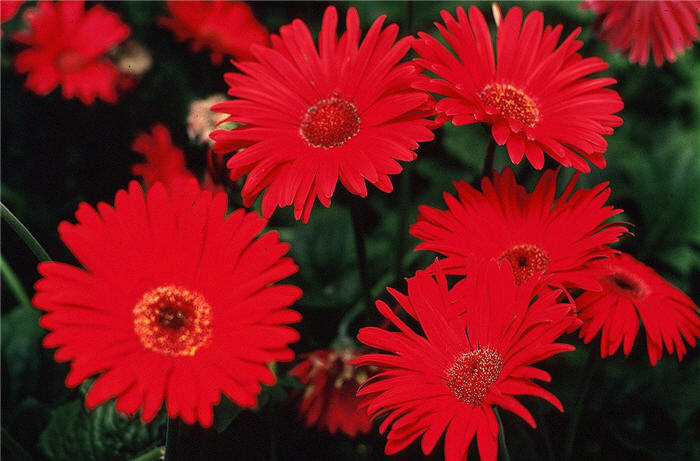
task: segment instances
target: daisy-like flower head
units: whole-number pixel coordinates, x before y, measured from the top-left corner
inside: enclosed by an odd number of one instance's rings
[[[118,98],[117,89],[120,79],[120,73],[117,67],[104,55],[112,48],[127,38],[130,32],[129,27],[121,22],[117,14],[109,11],[99,4],[85,11],[83,1],[58,2],[40,1],[37,7],[26,11],[24,16],[30,28],[12,35],[14,40],[30,47],[18,53],[14,61],[14,67],[18,73],[29,73],[25,85],[28,89],[40,95],[45,95],[61,84],[63,96],[68,99],[78,97],[84,104],[91,105],[97,97],[114,104]]]
[[[299,19],[281,28],[280,35],[271,35],[272,48],[252,47],[256,61],[235,63],[241,72],[225,74],[225,78],[230,87],[229,94],[237,99],[216,105],[212,109],[229,114],[228,121],[245,124],[233,130],[218,130],[212,133],[217,154],[240,150],[227,162],[234,180],[248,174],[242,193],[244,204],[250,204],[266,189],[262,203],[263,215],[270,216],[276,207],[294,204],[294,216],[307,222],[316,198],[328,208],[338,179],[353,194],[367,196],[365,179],[386,193],[393,189],[388,175],[399,173],[402,169],[397,160],[408,161],[415,159],[418,142],[432,140],[434,122],[425,118],[432,113],[431,98],[424,92],[410,88],[418,74],[414,63],[398,63],[409,50],[411,38],[407,36],[395,43],[399,28],[394,24],[382,29],[385,16],[377,18],[360,44],[359,16],[354,8],[348,9],[345,32],[338,40],[336,32],[338,20],[336,8],[330,6],[324,14],[318,52],[306,25]]]
[[[645,328],[649,361],[654,366],[662,355],[664,347],[669,354],[676,352],[678,359],[682,359],[687,350],[684,340],[693,348],[696,344],[696,338],[700,337],[700,310],[688,296],[665,280],[652,269],[625,253],[621,253],[591,264],[607,270],[608,274],[600,277],[603,292],[585,292],[575,300],[579,318],[584,322],[579,333],[586,344],[601,332],[601,357],[612,356],[622,344],[625,356],[630,353],[639,329],[639,319]]]
[[[359,410],[358,406],[361,400],[355,396],[360,386],[367,378],[367,373],[363,370],[358,370],[347,362],[357,357],[358,351],[351,349],[346,349],[341,351],[330,349],[320,349],[307,354],[303,361],[294,367],[289,374],[298,378],[306,387],[303,393],[299,409],[307,427],[315,426],[335,434],[339,430],[350,437],[354,437],[359,433],[368,433],[371,427],[371,422],[366,412]]]
[[[494,172],[493,180],[482,178],[482,193],[463,181],[455,182],[458,197],[443,193],[448,210],[440,210],[427,206],[420,206],[417,223],[410,227],[410,234],[422,240],[417,249],[435,251],[447,257],[439,265],[448,273],[463,274],[467,259],[472,255],[485,259],[508,260],[514,272],[518,284],[542,275],[540,283],[558,287],[600,290],[596,277],[602,274],[601,269],[585,263],[594,259],[604,257],[612,251],[604,245],[617,241],[627,228],[620,222],[604,222],[622,211],[605,204],[611,192],[606,181],[589,190],[574,190],[578,174],[574,175],[560,197],[556,198],[556,170],[545,171],[531,194],[522,186],[518,185],[511,169],[506,167],[500,174]]]
[[[133,164],[132,169],[133,175],[142,177],[145,183],[149,187],[157,182],[162,182],[169,193],[174,194],[182,193],[193,176],[186,166],[184,152],[173,144],[169,130],[163,124],[157,124],[152,127],[151,133],[140,133],[132,144],[132,149],[145,157],[146,163]]]
[[[499,145],[506,145],[512,162],[518,164],[525,155],[534,168],[541,169],[544,163],[544,152],[565,166],[572,166],[586,173],[591,169],[584,158],[603,169],[606,163],[603,154],[608,147],[603,136],[613,134],[613,128],[622,124],[622,118],[613,115],[624,106],[617,92],[605,87],[615,83],[613,78],[583,78],[608,67],[600,58],[582,58],[577,51],[583,43],[576,40],[580,30],[576,30],[557,46],[563,26],[543,27],[543,13],[536,11],[530,13],[523,22],[520,8],[512,7],[498,27],[495,57],[490,33],[482,13],[475,7],[470,8],[469,15],[459,6],[456,21],[446,10],[441,13],[446,26],[436,25],[456,56],[430,35],[421,32],[412,46],[421,57],[415,61],[440,78],[422,80],[418,87],[444,96],[435,108],[456,125],[482,122],[491,125],[492,136]]]
[[[573,346],[553,342],[567,329],[577,322],[570,304],[557,304],[558,290],[547,291],[532,304],[534,281],[516,285],[510,265],[493,261],[471,268],[465,289],[468,295],[464,303],[451,303],[445,277],[438,271],[436,280],[423,271],[408,281],[408,295],[392,293],[404,309],[421,327],[422,335],[402,321],[385,303],[378,301],[377,308],[399,331],[393,332],[374,327],[363,328],[358,335],[360,342],[384,352],[363,355],[353,362],[360,366],[376,366],[381,371],[365,383],[357,395],[367,397],[367,410],[373,418],[387,414],[380,427],[381,432],[389,431],[385,450],[387,454],[397,453],[422,435],[421,447],[425,454],[429,454],[445,432],[445,461],[465,461],[471,440],[476,436],[481,460],[496,461],[498,426],[492,406],[497,405],[516,414],[535,428],[534,417],[516,398],[519,394],[541,397],[562,411],[561,402],[532,380],[550,381],[550,374],[531,365],[561,352],[571,350]]]
[[[86,407],[93,408],[109,399],[116,398],[116,410],[132,414],[140,408],[142,421],[149,422],[165,402],[169,416],[207,427],[213,423],[213,405],[219,401],[222,392],[241,407],[255,407],[261,384],[273,384],[276,378],[267,363],[293,360],[294,354],[287,346],[299,338],[297,331],[286,325],[300,320],[300,314],[287,308],[302,295],[296,286],[274,284],[298,270],[292,259],[284,256],[290,245],[280,242],[274,231],[255,238],[267,221],[240,208],[226,218],[227,198],[223,193],[214,196],[201,191],[193,179],[181,195],[169,195],[160,182],[144,193],[136,181],[117,193],[114,207],[99,202],[97,209],[82,203],[76,213],[78,224],[60,223],[60,236],[85,269],[57,262],[42,263],[37,267],[43,278],[37,282],[33,305],[46,312],[39,321],[49,332],[43,341],[46,348],[57,348],[55,360],[72,362],[65,384],[72,388],[93,375],[98,375],[86,397]]]
[[[198,52],[205,48],[209,49],[212,63],[220,65],[224,57],[233,57],[237,59],[247,59],[251,58],[250,49],[252,44],[266,45],[268,41],[268,34],[266,28],[256,20],[250,7],[245,2],[235,2],[223,0],[211,1],[167,1],[167,7],[172,17],[160,17],[160,24],[172,30],[180,41],[192,40],[190,45],[193,52]]]
[[[698,23],[700,23],[700,1],[616,1],[584,0],[581,4],[581,8],[593,10],[598,16],[597,25],[600,37],[609,43],[611,50],[628,54],[630,62],[646,65],[651,52],[657,67],[663,66],[664,60],[671,62],[676,61],[676,55],[691,47],[693,42],[698,40]]]

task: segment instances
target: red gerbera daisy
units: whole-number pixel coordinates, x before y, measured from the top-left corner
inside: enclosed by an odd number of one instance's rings
[[[393,332],[373,327],[361,329],[357,339],[369,346],[388,352],[363,355],[353,362],[359,366],[378,366],[381,371],[364,384],[358,394],[368,398],[368,411],[373,418],[388,413],[379,430],[384,433],[391,425],[385,450],[388,455],[398,452],[422,435],[421,447],[425,454],[429,454],[445,431],[445,459],[449,461],[466,460],[468,447],[476,434],[481,460],[496,460],[498,427],[492,406],[497,405],[516,414],[535,428],[534,417],[514,396],[531,395],[543,398],[562,411],[562,405],[555,396],[537,385],[532,380],[550,381],[550,374],[531,365],[555,354],[574,349],[569,345],[553,342],[576,321],[569,304],[557,304],[558,290],[548,291],[531,304],[534,281],[516,285],[509,265],[492,260],[470,274],[466,281],[469,303],[454,305],[448,301],[448,291],[444,276],[439,271],[435,280],[422,271],[408,281],[408,295],[396,297],[401,305],[421,326],[423,335],[414,332],[383,302],[377,301],[378,310],[401,331]],[[463,322],[455,321],[455,312],[464,311]]]
[[[117,193],[114,208],[102,202],[95,209],[83,203],[75,214],[79,224],[60,223],[60,236],[85,269],[55,262],[43,263],[37,267],[43,276],[36,284],[35,306],[47,312],[39,322],[50,331],[44,339],[45,347],[56,348],[56,361],[71,361],[71,369],[65,384],[73,388],[92,375],[99,374],[85,400],[90,409],[115,396],[117,410],[130,414],[141,408],[144,423],[152,419],[165,401],[168,414],[191,424],[197,421],[204,427],[212,425],[212,406],[219,401],[221,391],[240,406],[255,407],[261,384],[273,384],[276,378],[267,363],[292,360],[294,355],[287,345],[299,338],[297,331],[285,325],[301,320],[298,313],[286,308],[302,295],[298,287],[273,284],[297,271],[297,266],[285,254],[290,246],[280,242],[274,231],[255,239],[267,220],[239,209],[226,218],[227,195],[202,192],[193,179],[181,195],[169,195],[159,182],[144,194],[136,181]]]
[[[346,349],[342,351],[330,350],[317,350],[308,354],[303,361],[294,367],[289,374],[298,378],[300,382],[306,386],[299,409],[305,421],[307,427],[316,426],[321,429],[325,429],[334,435],[338,430],[353,438],[359,433],[367,433],[371,427],[370,419],[364,411],[358,411],[358,405],[360,401],[356,396],[360,384],[367,379],[367,374],[363,371],[359,371],[347,362],[357,357],[357,351],[352,349]]]
[[[458,199],[445,192],[443,196],[448,207],[445,211],[421,205],[417,223],[410,227],[410,234],[424,241],[416,249],[436,251],[448,257],[439,263],[448,273],[463,274],[467,259],[471,254],[483,259],[507,260],[512,266],[517,283],[522,283],[536,275],[543,274],[541,282],[558,287],[576,287],[596,290],[601,288],[595,278],[602,273],[599,269],[586,265],[588,261],[606,256],[611,251],[603,245],[615,242],[626,229],[622,223],[604,223],[622,210],[604,205],[610,194],[607,181],[589,190],[574,190],[578,174],[573,177],[560,197],[556,199],[556,170],[545,171],[531,194],[517,183],[510,167],[499,174],[494,172],[493,182],[488,178],[482,179],[481,193],[462,180],[455,183]]]
[[[13,18],[17,12],[24,2],[24,0],[2,0],[0,3],[0,23],[6,22]]]
[[[97,96],[107,102],[114,103],[118,98],[116,89],[120,79],[120,73],[116,66],[105,57],[105,53],[128,37],[130,32],[129,27],[121,22],[118,15],[105,9],[100,4],[85,11],[83,1],[60,2],[40,1],[37,8],[26,11],[24,15],[31,29],[27,31],[22,31],[13,35],[14,40],[31,47],[17,54],[14,64],[17,73],[29,73],[25,86],[39,95],[46,95],[60,84],[64,98],[78,97],[84,104],[92,104]]]
[[[132,174],[142,177],[145,183],[149,187],[159,181],[163,183],[169,193],[174,194],[182,193],[190,179],[194,177],[186,167],[184,154],[182,150],[173,145],[169,131],[163,124],[156,124],[151,128],[151,133],[141,133],[132,144],[132,149],[145,157],[146,163],[132,165]]]
[[[484,122],[491,125],[494,139],[500,145],[506,144],[511,160],[517,165],[525,155],[535,168],[540,169],[544,163],[543,151],[563,165],[587,172],[591,169],[581,155],[600,168],[606,167],[603,156],[608,144],[602,136],[613,134],[613,128],[622,124],[622,119],[613,115],[624,107],[617,92],[603,87],[616,83],[612,78],[582,78],[592,73],[606,69],[608,65],[599,58],[582,58],[577,51],[583,44],[577,38],[580,28],[573,32],[556,48],[562,29],[561,25],[543,28],[543,13],[536,11],[530,13],[522,24],[521,8],[512,7],[497,29],[497,60],[494,54],[490,32],[482,14],[475,6],[469,9],[469,18],[461,7],[457,9],[458,22],[446,11],[441,12],[446,27],[436,24],[444,38],[455,51],[458,59],[433,37],[421,32],[413,45],[420,57],[415,62],[442,78],[424,80],[419,87],[445,96],[435,107],[456,125]]]
[[[316,198],[328,208],[338,179],[353,194],[367,196],[365,179],[384,192],[392,191],[392,185],[388,175],[399,173],[402,168],[396,160],[410,161],[416,157],[417,142],[431,140],[433,122],[423,118],[432,113],[430,98],[426,93],[410,88],[418,73],[413,63],[399,63],[410,47],[410,36],[395,42],[399,27],[393,24],[383,29],[384,15],[374,22],[361,44],[358,14],[354,8],[348,9],[345,32],[338,41],[336,33],[338,19],[335,7],[329,7],[325,12],[319,39],[319,54],[305,24],[299,20],[281,28],[279,36],[271,35],[272,48],[252,47],[256,61],[235,63],[242,73],[227,73],[225,78],[230,87],[229,94],[239,99],[215,105],[212,109],[230,114],[229,121],[245,124],[233,130],[217,130],[212,134],[217,154],[244,148],[227,162],[234,180],[249,173],[242,191],[246,207],[266,188],[262,206],[264,216],[270,216],[276,207],[294,204],[294,216],[307,222]]]
[[[575,300],[579,317],[583,322],[580,333],[585,343],[589,342],[601,331],[601,357],[612,356],[622,343],[625,356],[630,353],[639,328],[640,319],[646,331],[647,346],[650,363],[654,366],[663,353],[664,345],[669,355],[675,351],[680,361],[686,352],[684,340],[693,348],[696,344],[696,338],[700,337],[700,311],[690,298],[677,288],[668,283],[652,269],[626,254],[622,253],[590,264],[608,271],[607,275],[601,276],[600,281],[604,290],[600,292],[585,292]]]
[[[700,21],[700,1],[612,1],[584,0],[581,4],[581,8],[593,10],[598,16],[597,24],[600,37],[609,43],[611,50],[628,54],[630,62],[646,65],[648,61],[650,52],[653,52],[654,61],[657,67],[663,66],[664,59],[673,63],[676,58],[676,53],[680,54],[686,49],[692,46],[692,42],[698,40],[698,29],[697,25]]]
[[[250,7],[245,2],[234,2],[223,0],[211,1],[168,1],[167,6],[172,17],[160,17],[160,24],[172,30],[180,41],[192,40],[191,46],[192,52],[198,52],[204,48],[208,48],[211,52],[211,61],[215,64],[220,64],[225,56],[237,59],[251,59],[250,48],[252,44],[266,45],[268,41],[268,34],[266,28],[256,20]]]

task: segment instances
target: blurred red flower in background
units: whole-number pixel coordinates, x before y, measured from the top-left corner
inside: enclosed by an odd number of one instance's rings
[[[211,1],[168,1],[167,4],[171,17],[160,17],[160,24],[172,30],[180,41],[192,40],[190,47],[194,52],[198,52],[205,48],[209,49],[211,60],[214,64],[221,64],[224,57],[239,59],[251,59],[250,46],[254,44],[264,45],[268,44],[268,34],[266,28],[256,20],[251,9],[246,3],[221,0]]]
[[[120,73],[117,67],[104,55],[110,50],[129,36],[130,30],[128,26],[121,22],[118,15],[107,10],[102,5],[97,5],[85,11],[83,1],[60,2],[40,1],[36,7],[25,11],[24,16],[30,29],[13,34],[13,40],[30,47],[17,54],[14,63],[15,70],[20,73],[29,73],[25,85],[29,89],[40,95],[45,95],[51,92],[56,86],[61,85],[63,98],[77,97],[86,105],[92,104],[97,97],[114,104],[118,98],[117,89],[120,79]]]
[[[628,54],[630,62],[646,65],[651,52],[657,67],[662,66],[664,61],[674,62],[678,54],[691,47],[693,42],[698,40],[698,23],[700,23],[700,1],[614,1],[584,0],[581,4],[581,8],[593,10],[598,16],[596,24],[601,38],[609,43],[611,50]]]
[[[306,386],[301,399],[299,410],[307,427],[316,426],[321,429],[326,429],[333,435],[339,430],[350,437],[354,437],[359,433],[367,433],[371,428],[371,422],[366,412],[358,408],[362,398],[355,397],[360,385],[367,379],[367,371],[359,370],[347,363],[356,357],[358,351],[350,349],[340,351],[332,349],[322,349],[311,352],[305,356],[303,361],[290,370],[289,374],[298,378],[300,382]]]
[[[13,18],[24,2],[24,0],[2,0],[0,3],[0,23],[6,22]]]
[[[696,338],[700,337],[700,311],[690,298],[677,288],[668,283],[651,268],[638,261],[628,254],[622,253],[603,260],[592,262],[591,265],[605,269],[610,273],[599,278],[604,290],[600,292],[585,292],[575,300],[579,317],[583,322],[580,333],[585,343],[589,343],[600,331],[601,335],[601,357],[612,356],[622,344],[625,356],[630,353],[639,329],[640,320],[645,329],[650,364],[655,365],[663,353],[664,346],[669,354],[676,353],[680,361],[686,352],[684,340],[693,348],[696,344]]]
[[[388,175],[397,174],[403,169],[397,160],[408,161],[415,159],[418,142],[432,140],[434,122],[425,118],[432,114],[432,99],[424,92],[410,88],[418,73],[413,63],[399,63],[409,49],[411,38],[407,36],[395,43],[399,28],[395,23],[382,29],[385,16],[376,19],[361,44],[358,12],[353,7],[347,11],[346,32],[338,39],[336,32],[338,17],[335,7],[328,7],[324,16],[317,49],[304,22],[296,20],[280,29],[280,36],[271,35],[272,48],[253,47],[254,61],[235,63],[242,73],[226,73],[225,78],[230,87],[228,94],[237,98],[213,106],[213,110],[229,114],[227,121],[244,124],[233,130],[217,130],[212,133],[216,153],[236,152],[228,162],[233,181],[248,173],[241,195],[247,207],[265,190],[262,205],[263,214],[269,217],[276,208],[294,204],[294,218],[308,221],[315,199],[328,208],[338,180],[353,194],[364,197],[367,193],[365,179],[386,193],[393,189]]]
[[[292,259],[284,256],[290,245],[280,242],[276,231],[254,238],[266,226],[266,220],[241,208],[226,218],[227,196],[202,191],[192,179],[181,195],[169,195],[160,182],[144,193],[136,181],[117,193],[114,208],[100,202],[95,209],[83,202],[76,213],[78,224],[62,222],[59,227],[61,238],[85,269],[57,262],[42,263],[37,267],[43,278],[37,282],[33,305],[46,312],[39,321],[49,332],[43,341],[46,348],[57,348],[55,360],[72,362],[65,384],[71,388],[94,375],[98,376],[86,397],[87,408],[93,408],[109,399],[116,398],[116,410],[129,414],[142,408],[141,419],[148,423],[165,402],[169,416],[207,427],[213,423],[212,409],[223,393],[240,406],[255,407],[261,384],[271,385],[277,380],[267,363],[293,360],[294,352],[287,345],[299,338],[297,331],[285,325],[300,321],[301,315],[287,308],[301,296],[301,290],[294,286],[273,284],[298,271]]]
[[[603,154],[607,149],[607,143],[603,136],[613,134],[613,128],[622,124],[622,119],[614,114],[624,107],[617,92],[605,87],[615,83],[613,78],[582,78],[609,66],[599,58],[582,58],[577,51],[583,44],[577,38],[580,28],[573,32],[557,47],[563,26],[545,26],[542,12],[533,11],[522,22],[522,10],[517,7],[512,7],[497,29],[497,59],[493,49],[490,32],[483,15],[475,6],[470,8],[469,17],[460,6],[457,10],[457,22],[446,10],[441,13],[446,26],[436,25],[456,56],[430,35],[422,32],[412,46],[420,56],[415,62],[440,77],[423,79],[417,87],[445,96],[435,108],[456,125],[483,122],[490,125],[493,137],[499,145],[506,145],[511,160],[517,165],[525,155],[534,168],[541,169],[544,164],[543,152],[562,164],[586,172],[591,170],[585,158],[601,169],[606,165]]]

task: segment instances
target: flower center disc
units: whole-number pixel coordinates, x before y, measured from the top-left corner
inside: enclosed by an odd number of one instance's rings
[[[605,276],[606,283],[612,291],[622,295],[629,296],[636,298],[645,297],[649,290],[647,286],[644,282],[629,274],[618,271],[613,274]]]
[[[536,125],[539,120],[539,112],[534,101],[522,91],[510,85],[502,84],[489,84],[483,88],[479,94],[479,98],[487,106],[495,107],[504,117],[517,120],[525,126],[532,128]]]
[[[199,348],[208,343],[211,338],[212,328],[212,316],[211,307],[200,294],[180,287],[168,285],[159,287],[144,294],[133,310],[134,318],[134,330],[145,348],[167,355],[178,356],[193,356]]]
[[[448,389],[461,401],[473,405],[481,405],[490,388],[496,381],[503,367],[503,360],[497,352],[489,348],[480,348],[466,352],[459,356],[446,372]]]
[[[72,49],[68,49],[59,53],[56,57],[56,66],[63,72],[67,73],[74,72],[78,71],[84,67],[85,60],[81,54],[76,51]]]
[[[315,105],[310,107],[300,125],[300,135],[313,147],[321,147],[326,149],[341,146],[359,132],[360,124],[360,119],[357,113],[357,108],[351,103],[334,96],[330,98],[318,101]]]
[[[534,275],[545,271],[550,261],[547,252],[537,246],[529,244],[517,245],[507,250],[499,257],[499,261],[505,259],[511,264],[513,271],[516,284],[520,285],[529,279]]]

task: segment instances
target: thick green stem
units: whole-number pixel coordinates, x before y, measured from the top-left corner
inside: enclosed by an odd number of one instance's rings
[[[368,273],[366,251],[364,233],[364,213],[362,199],[353,195],[350,200],[351,204],[351,212],[354,234],[358,268],[362,287],[364,303],[368,313],[372,310],[370,286]]]
[[[365,311],[365,303],[357,303],[352,309],[348,310],[345,314],[341,319],[338,328],[338,335],[337,340],[343,341],[347,341],[349,337],[348,330],[349,332],[349,327],[352,322],[356,318]]]
[[[21,306],[31,306],[31,302],[25,290],[17,276],[1,255],[0,256],[0,271],[5,282],[15,298]]]
[[[41,262],[52,261],[48,254],[37,240],[13,213],[2,203],[0,203],[0,210],[3,218],[8,224],[19,236]]]
[[[599,362],[596,359],[596,352],[589,350],[587,359],[582,371],[581,376],[578,382],[578,388],[576,394],[578,397],[575,405],[572,411],[569,421],[565,440],[564,459],[566,461],[571,460],[572,456],[577,429],[590,387],[595,372],[596,366]]]
[[[495,415],[498,422],[499,429],[498,436],[498,457],[499,461],[510,461],[510,456],[507,447],[505,437],[504,428],[498,409],[494,407],[493,410]]]

